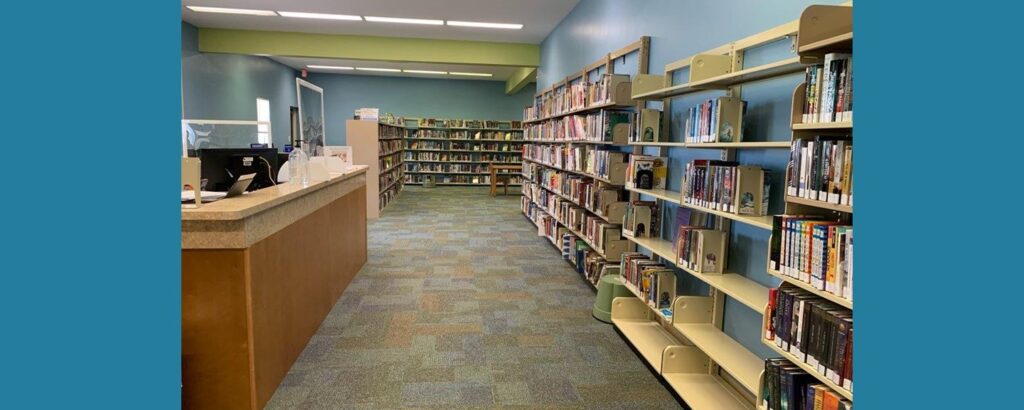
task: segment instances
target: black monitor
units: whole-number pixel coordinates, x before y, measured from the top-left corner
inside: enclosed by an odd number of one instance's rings
[[[205,190],[226,192],[241,175],[256,173],[257,174],[247,191],[251,191],[273,186],[278,170],[278,157],[276,148],[204,148],[196,151],[201,161],[201,177],[207,180]]]

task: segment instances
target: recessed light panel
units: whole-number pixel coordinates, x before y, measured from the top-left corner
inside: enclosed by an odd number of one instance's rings
[[[354,15],[331,14],[300,12],[279,11],[276,13],[283,17],[302,18],[314,19],[335,20],[362,21],[362,16]]]
[[[444,25],[444,20],[422,19],[404,18],[386,17],[364,16],[366,21],[375,22],[397,23],[410,24],[433,25]]]
[[[227,8],[216,7],[194,6],[185,6],[189,9],[196,12],[209,13],[236,14],[262,16],[274,16],[278,15],[274,11],[249,9]]]
[[[449,74],[453,75],[468,76],[488,77],[492,77],[493,75],[494,74],[487,73],[483,73],[463,72],[450,72]]]
[[[355,69],[353,67],[339,66],[314,65],[308,65],[305,67],[312,69],[338,70],[351,70]]]
[[[387,68],[377,68],[361,67],[357,67],[354,69],[361,71],[387,72],[401,72],[401,70],[399,69]]]
[[[462,21],[455,21],[449,20],[445,23],[450,26],[471,27],[483,28],[506,29],[523,29],[523,24],[501,23],[474,22]]]
[[[441,71],[421,70],[414,70],[404,69],[403,72],[408,73],[423,74],[427,74],[444,75],[449,74],[445,71]]]

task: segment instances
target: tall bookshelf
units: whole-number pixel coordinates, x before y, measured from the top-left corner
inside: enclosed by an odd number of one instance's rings
[[[353,151],[353,163],[357,165],[367,165],[367,218],[378,218],[383,210],[396,198],[403,188],[403,170],[402,165],[403,141],[407,131],[404,119],[399,118],[389,123],[375,121],[347,120],[346,125],[347,140]]]
[[[666,314],[637,298],[616,298],[612,307],[612,320],[618,332],[681,399],[694,409],[741,409],[768,408],[762,399],[766,393],[765,360],[728,335],[722,327],[726,298],[730,298],[763,317],[759,332],[765,346],[812,376],[844,399],[852,402],[852,392],[821,372],[819,368],[766,340],[764,331],[771,319],[765,314],[770,303],[768,287],[727,266],[723,273],[705,273],[679,264],[673,239],[660,237],[626,237],[634,244],[667,266],[673,266],[708,285],[709,294],[679,296],[673,301],[671,312]],[[666,65],[664,75],[642,75],[634,79],[633,98],[642,101],[660,101],[664,112],[669,113],[675,97],[716,90],[725,91],[728,97],[742,98],[743,85],[752,82],[803,73],[808,64],[819,64],[825,53],[852,50],[852,6],[809,6],[797,20]],[[656,149],[658,156],[667,157],[670,149],[701,149],[700,153],[719,151],[716,160],[734,161],[737,150],[789,149],[793,140],[814,138],[819,135],[852,135],[852,122],[804,123],[800,121],[804,102],[805,85],[801,84],[793,92],[791,138],[787,141],[759,141],[693,142],[671,134],[667,119],[663,120],[663,131],[670,135],[668,140],[634,143],[634,154],[644,155],[644,148]],[[716,229],[728,233],[736,223],[769,232],[773,230],[774,216],[740,215],[715,207],[697,205],[683,197],[683,192],[660,189],[626,188],[632,193],[631,199],[643,198],[659,202],[659,210],[670,209],[663,204],[670,203],[679,209],[701,212],[712,218]],[[826,220],[852,223],[852,205],[843,205],[785,195],[785,214],[819,215]],[[793,42],[794,55],[754,67],[744,66],[744,54],[749,50],[787,39]],[[769,269],[769,274],[840,307],[852,310],[852,301],[818,289],[809,284]],[[672,215],[664,214],[660,221],[674,222]],[[684,82],[674,83],[681,76]]]
[[[469,186],[488,186],[490,182],[490,165],[519,164],[521,160],[523,140],[523,131],[519,121],[495,120],[429,119],[419,118],[415,129],[410,129],[404,141],[404,183],[410,185],[421,185],[432,176],[437,185]],[[510,185],[519,185],[520,175],[509,175]]]
[[[633,245],[621,236],[621,225],[625,202],[624,179],[627,142],[631,127],[604,125],[598,131],[598,122],[592,121],[610,110],[634,112],[636,106],[631,97],[631,82],[628,75],[616,74],[616,62],[625,60],[626,56],[636,55],[636,73],[647,74],[650,38],[643,37],[632,43],[611,52],[584,68],[536,94],[532,105],[525,108],[523,121],[527,143],[523,151],[523,181],[521,205],[523,214],[538,227],[538,235],[546,237],[557,249],[569,248],[566,258],[593,289],[606,269],[615,265],[621,253],[635,249]],[[606,166],[589,168],[585,165],[604,157]],[[573,239],[563,243],[563,239],[568,233]]]

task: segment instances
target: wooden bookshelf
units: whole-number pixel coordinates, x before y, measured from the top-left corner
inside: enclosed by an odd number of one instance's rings
[[[380,214],[400,192],[404,185],[404,176],[403,153],[400,142],[407,131],[405,127],[401,125],[358,120],[346,120],[346,133],[348,145],[352,147],[353,165],[367,165],[367,218],[373,219],[378,218]],[[381,148],[382,144],[390,144],[397,143],[398,149],[382,152]],[[391,158],[392,165],[388,167],[381,166],[387,157]]]
[[[719,290],[760,314],[768,302],[768,288],[744,276],[733,273],[714,274],[702,273],[677,265],[675,251],[671,241],[659,238],[641,238],[625,236],[631,241],[638,245],[649,250],[654,254],[662,258],[670,264],[679,268],[712,287]]]
[[[529,162],[535,163],[542,166],[561,171],[574,174],[593,179],[597,181],[605,182],[610,185],[617,186],[623,186],[623,184],[614,182],[610,179],[591,174],[585,172],[566,169],[561,167],[554,166],[534,159],[524,157],[523,160]]]
[[[641,194],[650,196],[685,207],[717,216],[733,221],[742,223],[763,229],[772,230],[772,216],[758,216],[740,215],[686,203],[681,201],[681,193],[676,191],[662,190],[652,190],[626,187],[627,190]]]
[[[741,70],[725,73],[701,80],[671,86],[661,89],[633,96],[636,100],[660,100],[697,92],[703,92],[709,90],[726,89],[739,84],[801,72],[805,68],[798,56],[787,59]]]
[[[482,181],[490,176],[489,170],[482,170],[478,172],[452,171],[450,167],[441,166],[442,171],[432,170],[423,170],[422,166],[413,171],[413,164],[509,164],[519,163],[522,155],[522,129],[512,127],[517,121],[496,120],[487,122],[510,125],[506,127],[469,127],[447,126],[425,126],[409,127],[409,133],[405,139],[405,148],[410,154],[405,156],[404,163],[408,164],[405,169],[405,183],[411,185],[422,185],[423,180],[414,177],[418,175],[432,175],[443,177],[435,179],[435,186],[490,186],[489,182],[442,182],[445,176],[473,176]],[[470,160],[440,160],[440,154],[438,159],[420,160],[415,153],[462,154],[471,154]],[[452,149],[453,143],[469,146],[473,144],[491,144],[507,148],[486,150],[482,149]],[[472,138],[475,132],[505,133],[512,135],[512,139],[504,138]],[[423,137],[420,132],[425,130],[448,132],[456,136],[440,137]],[[412,148],[412,142],[425,141],[437,142],[440,148]],[[500,161],[489,161],[481,160],[480,154],[502,154],[508,157]],[[418,125],[431,121],[438,123],[458,120],[418,119]],[[521,185],[513,179],[509,185],[516,186]],[[508,161],[508,158],[516,158],[516,161]],[[483,124],[483,120],[475,120]],[[473,120],[461,120],[468,122]]]
[[[841,122],[808,123],[792,123],[792,130],[829,130],[852,129],[853,125],[852,121],[846,122]]]
[[[826,291],[818,289],[808,283],[792,277],[785,275],[781,272],[775,271],[769,268],[766,272],[770,275],[801,288],[804,290],[838,305],[848,309],[853,309],[853,301]]]
[[[552,217],[559,225],[565,226],[556,216],[548,212],[542,207],[538,204],[539,210],[547,215]],[[545,237],[546,240],[554,246],[559,253],[561,252],[561,248],[559,243],[555,238]],[[592,291],[597,292],[597,288],[595,284],[581,274],[580,273],[581,279],[590,287]],[[524,211],[523,214],[534,226],[538,226]],[[575,269],[575,265],[573,265],[571,259],[566,261]],[[566,226],[567,230],[569,228]]]
[[[815,378],[820,382],[836,392],[843,397],[849,400],[853,400],[853,393],[850,391],[836,384],[820,373],[814,368],[801,360],[794,355],[777,346],[774,342],[768,340],[762,339],[762,343],[772,349],[775,353],[800,367],[803,370]]]
[[[848,205],[830,203],[825,201],[813,200],[800,197],[786,195],[785,200],[789,203],[797,204],[829,210],[839,212],[852,214],[853,212],[852,206]]]

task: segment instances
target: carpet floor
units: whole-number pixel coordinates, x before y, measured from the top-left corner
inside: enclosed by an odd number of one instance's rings
[[[475,408],[674,409],[680,406],[608,323],[599,322],[590,316],[595,294],[546,239],[536,236],[536,227],[521,214],[517,195],[491,198],[483,187],[442,187],[431,189],[407,187],[379,219],[369,223],[369,258],[320,327],[268,403],[267,409],[411,408]]]

